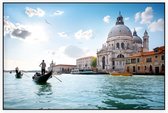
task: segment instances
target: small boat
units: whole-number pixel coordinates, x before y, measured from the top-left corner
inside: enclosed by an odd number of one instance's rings
[[[48,79],[52,77],[52,71],[48,72],[48,73],[43,75],[39,73],[37,73],[31,78],[37,83],[41,83],[39,84],[44,83],[46,83]]]
[[[113,76],[132,76],[134,74],[127,72],[111,72],[110,74]]]
[[[24,73],[18,72],[20,73],[16,73],[15,77],[18,78],[22,78],[23,74]]]
[[[91,70],[83,70],[75,69],[71,71],[71,74],[97,74],[97,73]]]

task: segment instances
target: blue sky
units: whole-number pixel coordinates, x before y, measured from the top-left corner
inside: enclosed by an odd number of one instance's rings
[[[105,43],[109,32],[111,28],[115,25],[116,20],[120,10],[124,19],[124,24],[132,30],[135,28],[137,30],[137,34],[142,38],[144,31],[147,30],[149,35],[149,46],[150,50],[158,46],[164,45],[164,4],[113,4],[106,4],[108,3],[100,4],[86,4],[71,4],[73,3],[65,4],[45,4],[47,3],[39,4],[28,4],[24,3],[20,4],[4,4],[4,65],[5,69],[14,69],[17,65],[22,69],[40,69],[39,65],[41,60],[45,60],[48,66],[52,59],[57,64],[75,64],[77,58],[82,57],[89,56],[93,55],[96,56],[97,49],[101,49],[103,43]]]

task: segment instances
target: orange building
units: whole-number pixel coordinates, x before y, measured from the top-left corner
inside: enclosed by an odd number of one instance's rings
[[[126,65],[125,70],[128,72],[130,72],[134,74],[165,74],[165,46],[160,46],[162,47],[158,47],[154,49],[152,50],[154,51],[142,52],[138,53],[130,55],[130,56],[126,58]]]

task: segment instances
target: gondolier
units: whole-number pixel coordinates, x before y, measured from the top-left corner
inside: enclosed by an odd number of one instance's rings
[[[16,67],[15,70],[16,74],[15,76],[16,78],[20,78],[24,75],[21,73],[21,70],[20,72],[18,67]]]
[[[45,73],[46,64],[43,59],[42,62],[39,66],[41,66],[41,72],[43,76]]]

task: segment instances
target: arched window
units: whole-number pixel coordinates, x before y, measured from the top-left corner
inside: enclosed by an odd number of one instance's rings
[[[124,43],[122,41],[121,46],[121,48],[124,49]]]
[[[105,69],[105,56],[103,56],[102,61],[102,69]]]
[[[116,57],[119,58],[124,58],[124,55],[120,54]]]
[[[118,49],[120,49],[119,44],[118,42],[116,45],[117,50]]]

